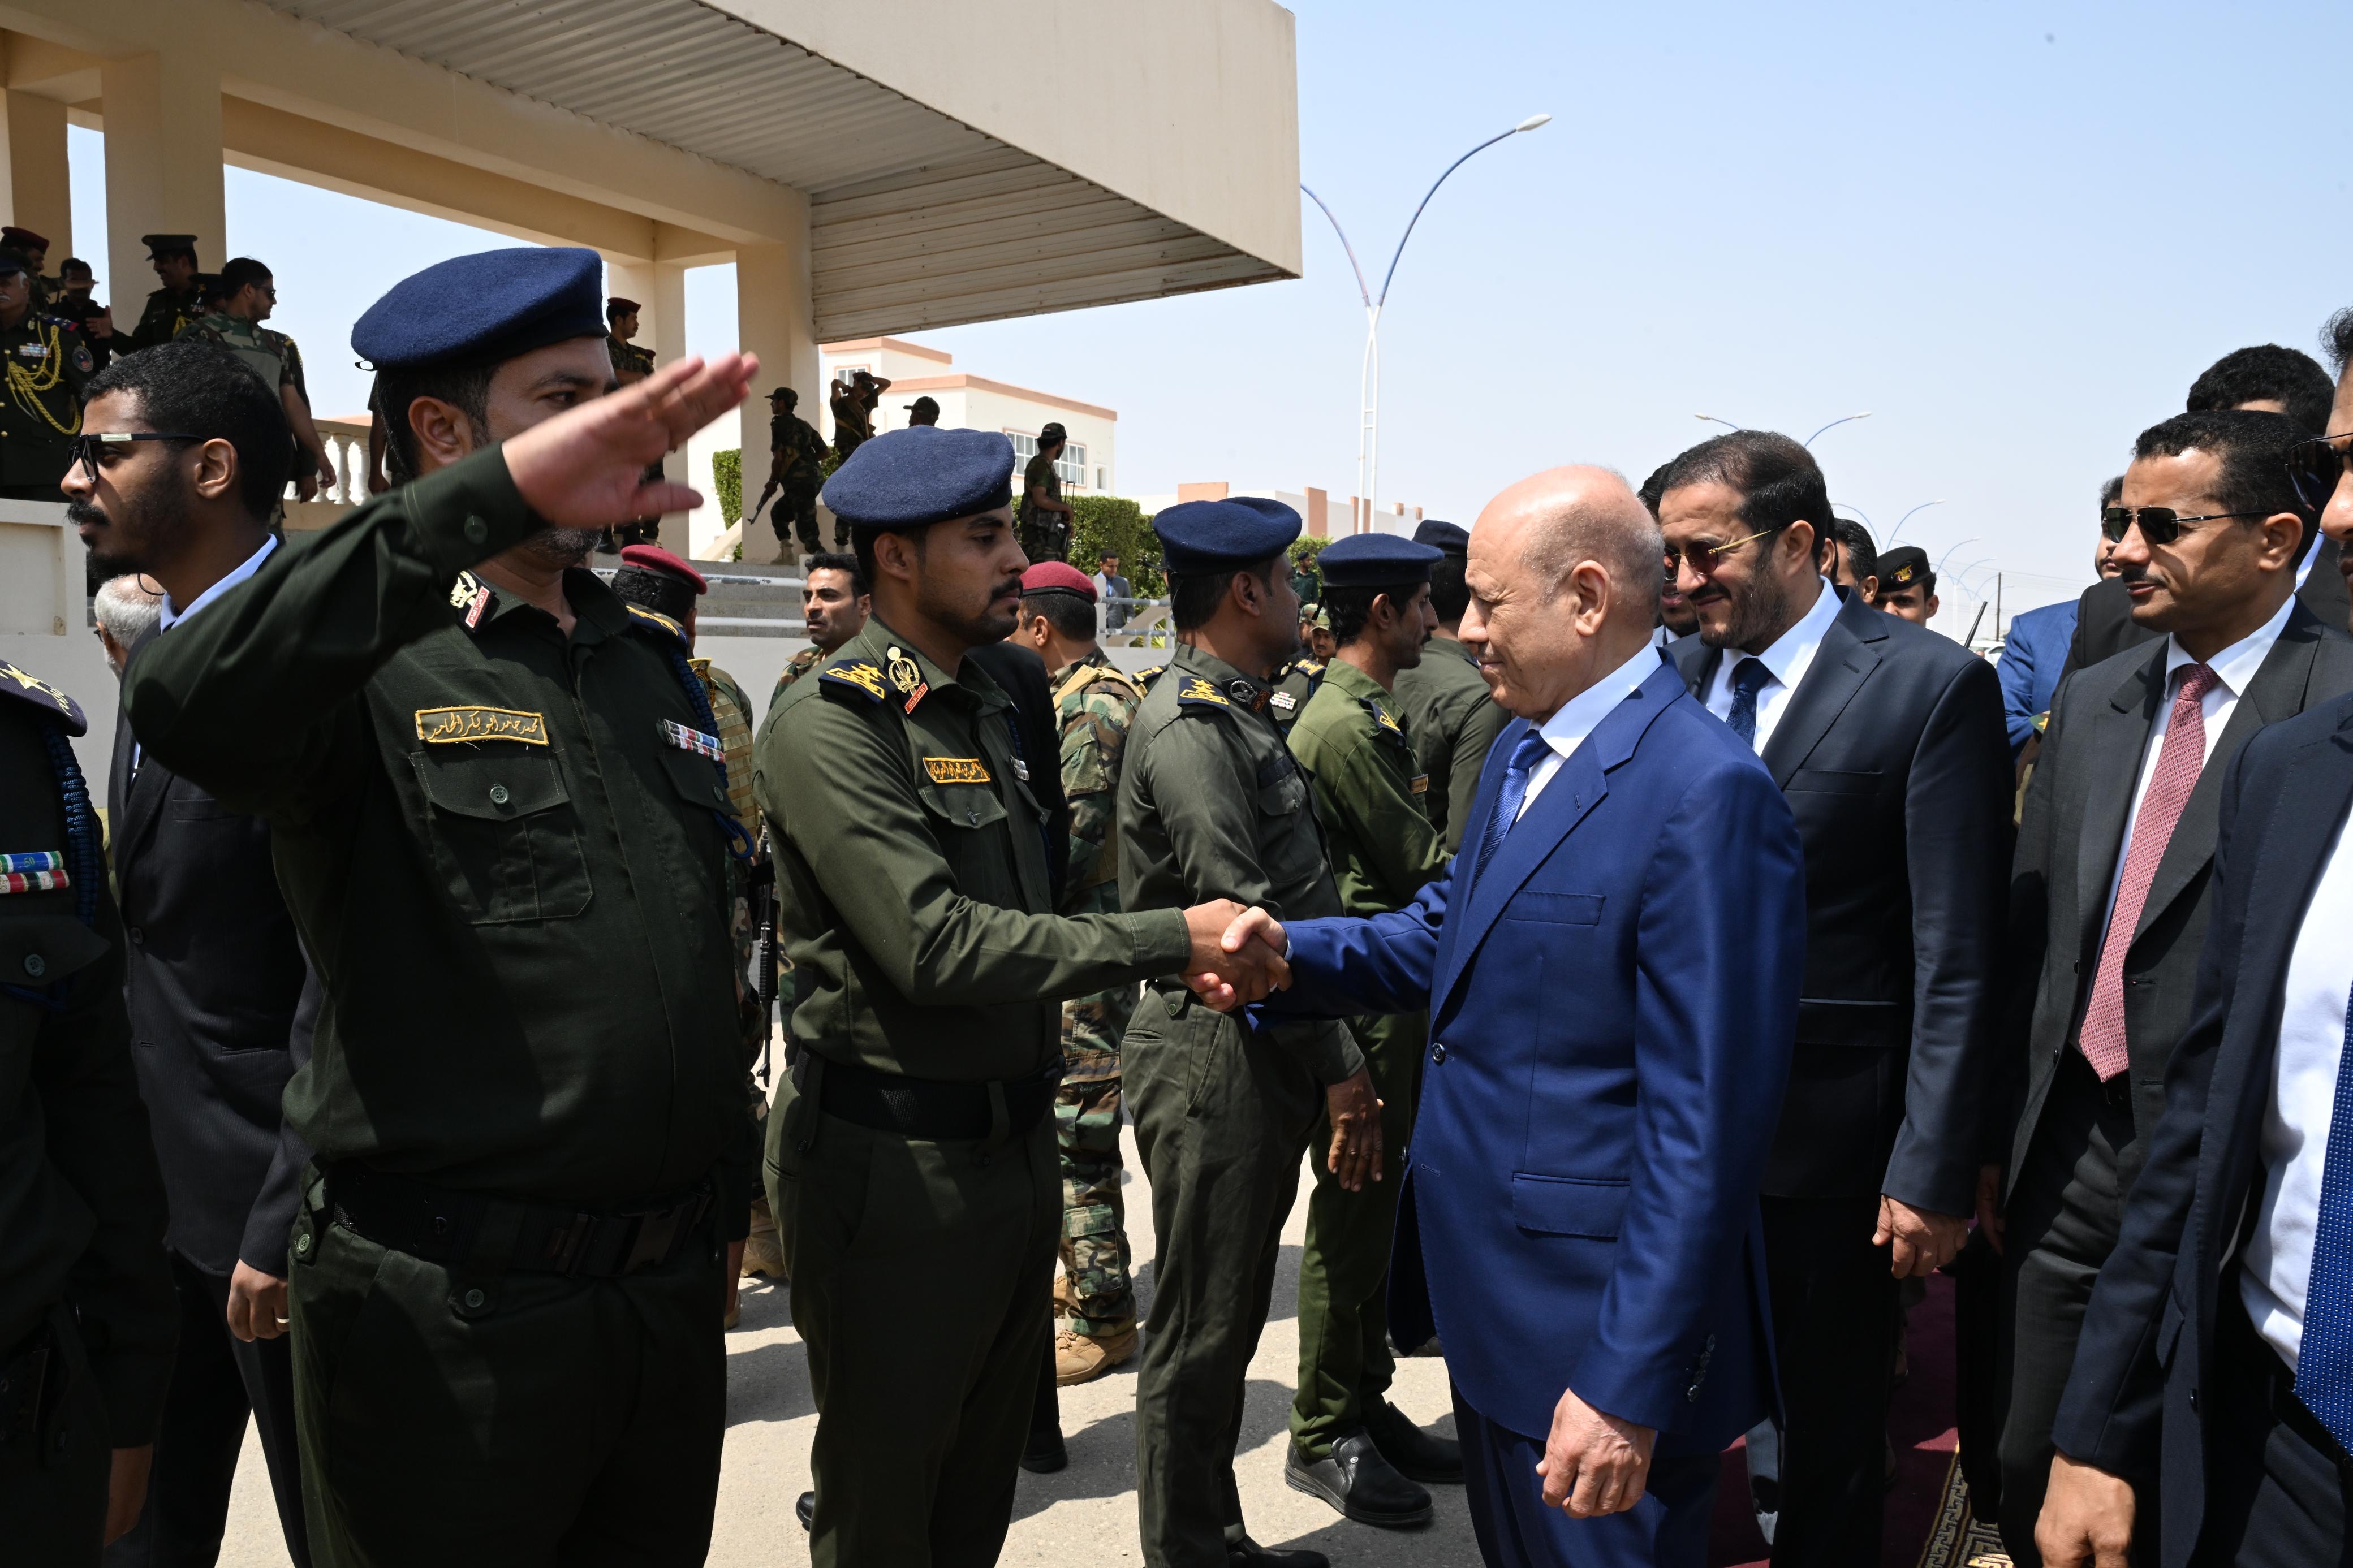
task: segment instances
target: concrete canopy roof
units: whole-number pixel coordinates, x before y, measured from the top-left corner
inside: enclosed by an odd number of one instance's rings
[[[807,195],[815,329],[821,339],[863,336],[1122,301],[1296,276],[1299,267],[1294,68],[1290,16],[1266,0],[1207,0],[1174,7],[1035,0],[980,9],[932,0],[850,6],[774,0],[264,0],[271,9]]]

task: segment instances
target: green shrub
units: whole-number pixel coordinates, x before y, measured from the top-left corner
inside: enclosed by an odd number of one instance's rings
[[[742,451],[738,448],[716,451],[712,455],[712,479],[724,524],[733,525],[743,516],[742,472]]]
[[[1135,501],[1114,496],[1081,495],[1069,498],[1074,510],[1073,534],[1068,558],[1078,569],[1092,574],[1103,552],[1116,553],[1137,598],[1155,598],[1166,593],[1159,541]]]

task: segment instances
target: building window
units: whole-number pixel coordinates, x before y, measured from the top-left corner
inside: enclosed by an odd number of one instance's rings
[[[1066,439],[1054,465],[1056,472],[1065,486],[1082,489],[1088,489],[1086,447],[1082,443]],[[1026,470],[1028,463],[1038,455],[1038,443],[1034,435],[1028,435],[1008,429],[1005,432],[1011,441],[1015,450],[1017,477]],[[1097,488],[1102,489],[1099,471]]]

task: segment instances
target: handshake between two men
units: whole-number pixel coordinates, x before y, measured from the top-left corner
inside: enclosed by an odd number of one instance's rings
[[[1192,948],[1184,981],[1206,1006],[1226,1013],[1261,1000],[1291,982],[1283,927],[1263,909],[1245,906],[1230,900],[1218,900],[1185,910]],[[1361,1068],[1349,1079],[1325,1086],[1326,1108],[1334,1133],[1326,1165],[1345,1191],[1361,1191],[1366,1180],[1381,1182],[1384,1156],[1380,1118],[1382,1103],[1373,1088],[1368,1069]]]

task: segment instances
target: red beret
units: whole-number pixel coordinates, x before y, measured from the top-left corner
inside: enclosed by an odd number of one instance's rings
[[[1065,562],[1047,561],[1030,566],[1022,577],[1022,591],[1026,595],[1047,591],[1063,591],[1078,595],[1091,604],[1098,600],[1097,591],[1091,579]]]
[[[627,564],[670,575],[691,585],[696,595],[706,594],[708,586],[705,578],[686,561],[657,545],[639,543],[623,547],[621,560]]]

